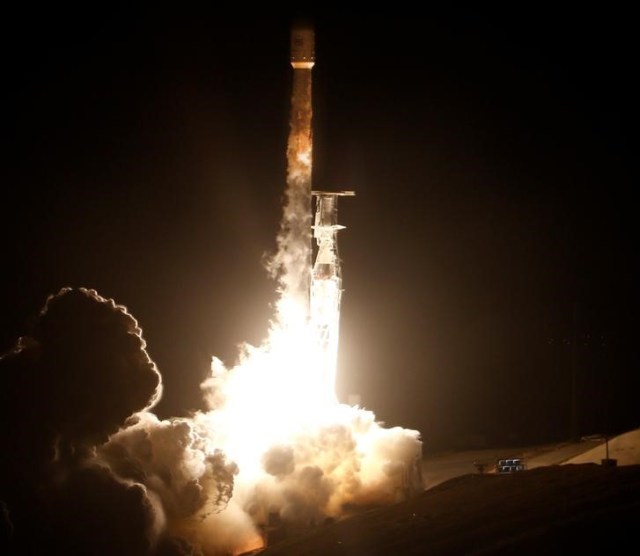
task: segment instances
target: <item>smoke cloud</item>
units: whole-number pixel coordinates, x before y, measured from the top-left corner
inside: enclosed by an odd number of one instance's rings
[[[263,546],[275,523],[285,526],[312,526],[345,515],[352,506],[393,502],[422,489],[418,473],[421,444],[417,431],[384,428],[370,411],[340,404],[319,412],[304,413],[301,404],[285,407],[279,416],[266,389],[260,392],[265,403],[261,406],[238,394],[238,378],[260,385],[279,380],[268,360],[274,356],[277,370],[283,365],[274,346],[246,347],[237,368],[227,369],[215,359],[211,376],[201,387],[212,409],[162,421],[150,411],[162,393],[161,375],[147,353],[141,329],[125,308],[91,290],[67,288],[48,298],[31,333],[17,341],[15,348],[0,358],[1,438],[5,457],[0,459],[0,549],[7,554],[44,553],[150,556],[239,554]]]
[[[63,553],[70,554],[133,554],[183,554],[184,542],[163,539],[163,510],[156,498],[143,484],[124,479],[97,459],[96,450],[136,412],[149,409],[160,399],[161,377],[146,351],[140,328],[124,307],[102,297],[92,290],[65,288],[47,300],[31,333],[19,339],[14,349],[0,358],[0,419],[3,424],[0,433],[3,456],[0,460],[1,546],[7,554]]]

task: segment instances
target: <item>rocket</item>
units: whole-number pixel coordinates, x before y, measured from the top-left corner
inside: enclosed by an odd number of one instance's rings
[[[281,243],[285,246],[282,261],[286,260],[287,274],[286,279],[288,291],[300,302],[301,306],[308,316],[312,242],[311,225],[312,195],[311,195],[313,147],[312,120],[312,71],[315,61],[314,29],[310,25],[298,23],[291,28],[291,41],[290,60],[293,71],[290,124],[287,148],[287,197],[283,227],[283,234]]]
[[[287,146],[287,191],[282,241],[288,272],[286,279],[287,288],[293,298],[299,301],[307,321],[314,333],[319,348],[315,363],[321,371],[321,387],[328,403],[336,403],[335,385],[342,286],[340,258],[338,252],[337,233],[345,227],[338,224],[337,205],[339,197],[355,195],[353,191],[326,191],[312,190],[313,143],[312,120],[312,72],[315,62],[315,39],[313,26],[297,23],[291,30],[290,60],[293,71],[293,83],[291,101],[290,130]],[[312,200],[315,196],[315,219],[312,219]]]

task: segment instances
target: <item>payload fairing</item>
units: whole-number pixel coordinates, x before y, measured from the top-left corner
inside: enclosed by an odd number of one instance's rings
[[[312,69],[315,62],[315,37],[313,27],[306,25],[297,25],[293,27],[291,35],[291,64],[294,69]]]

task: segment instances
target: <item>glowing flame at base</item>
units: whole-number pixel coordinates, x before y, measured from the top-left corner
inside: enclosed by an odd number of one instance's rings
[[[346,505],[392,503],[422,490],[420,473],[421,445],[418,432],[400,428],[384,429],[371,411],[338,403],[327,396],[324,377],[327,354],[321,352],[313,326],[278,325],[272,329],[267,342],[261,347],[244,346],[239,364],[228,371],[217,358],[213,360],[212,375],[202,386],[212,410],[196,415],[195,421],[238,467],[232,501],[249,514],[257,525],[266,525],[269,514],[277,513],[284,522],[311,525],[329,517],[341,517]]]

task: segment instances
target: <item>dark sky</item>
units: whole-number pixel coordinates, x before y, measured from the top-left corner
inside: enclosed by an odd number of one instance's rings
[[[517,12],[441,9],[425,14],[346,16],[335,13],[314,14],[317,65],[314,69],[314,187],[325,189],[354,189],[357,197],[341,201],[340,219],[347,228],[340,237],[344,289],[338,387],[342,400],[353,392],[386,423],[420,429],[426,447],[549,441],[570,434],[571,380],[575,372],[578,433],[631,429],[640,424],[635,312],[637,305],[632,190],[638,178],[631,151],[631,122],[635,57],[631,14],[616,9]],[[58,9],[47,12],[21,10],[7,15],[3,51],[4,150],[1,233],[3,294],[0,303],[0,348],[7,349],[30,327],[47,296],[66,286],[89,287],[127,307],[138,321],[166,388],[157,414],[168,418],[201,407],[199,386],[213,354],[232,364],[240,342],[258,343],[266,334],[276,287],[262,267],[264,254],[274,252],[284,190],[291,71],[288,58],[290,17],[231,17],[208,11],[115,10],[78,12]]]

